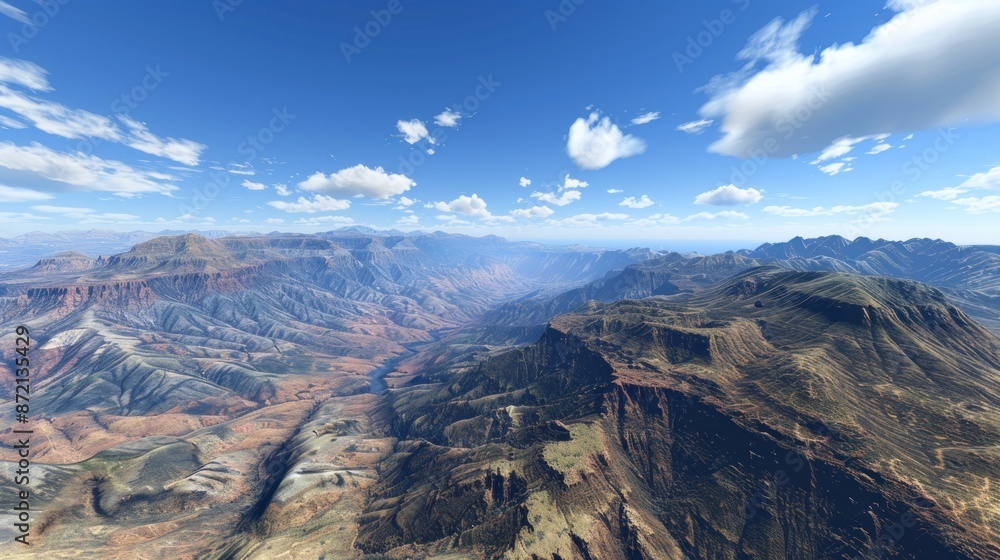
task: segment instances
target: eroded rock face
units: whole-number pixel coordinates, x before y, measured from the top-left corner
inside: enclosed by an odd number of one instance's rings
[[[982,494],[998,473],[990,459],[1000,436],[995,420],[979,410],[997,410],[1000,343],[935,292],[912,283],[823,273],[795,273],[764,268],[741,275],[711,291],[685,300],[653,299],[592,306],[554,320],[537,344],[489,357],[479,365],[440,373],[433,384],[395,392],[376,417],[400,441],[373,489],[359,533],[358,546],[376,552],[463,550],[490,558],[833,558],[874,556],[908,558],[992,558],[997,552],[997,499]],[[953,469],[933,457],[946,453],[966,457],[962,469]],[[499,477],[499,488],[518,487],[498,505],[490,497]],[[479,541],[478,528],[500,518],[489,541]],[[971,400],[983,409],[968,410]]]

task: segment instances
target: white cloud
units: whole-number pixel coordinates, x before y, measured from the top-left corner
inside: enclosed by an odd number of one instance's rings
[[[636,209],[642,209],[651,206],[656,203],[652,200],[645,194],[638,199],[635,197],[628,197],[619,203],[620,206]]]
[[[559,188],[560,192],[561,191],[572,189],[576,189],[585,188],[590,184],[584,181],[572,178],[568,173],[564,179],[563,184]]]
[[[623,191],[625,190],[612,188],[613,189],[607,189],[606,193],[613,194],[619,194],[625,192]]]
[[[649,227],[676,224],[682,221],[678,218],[669,214],[656,213],[645,218],[633,221],[629,225],[636,227]]]
[[[193,225],[210,226],[214,225],[217,221],[212,217],[207,217],[197,216],[190,214],[185,214],[169,220],[159,217],[153,220],[153,223],[167,225],[185,225],[189,226]]]
[[[0,185],[0,200],[6,203],[27,202],[46,200],[53,198],[51,194],[36,191],[29,189]]]
[[[558,186],[557,192],[562,194],[539,192],[533,192],[529,197],[551,204],[559,206],[565,206],[581,199],[582,196],[578,189],[588,188],[589,183],[581,180],[572,178],[568,173],[564,178],[562,184]]]
[[[586,214],[580,214],[559,220],[547,220],[546,224],[559,227],[600,227],[603,223],[627,220],[630,215],[622,213],[602,213],[598,214],[588,213]]]
[[[0,142],[0,166],[12,170],[33,173],[50,180],[78,187],[72,190],[91,192],[110,192],[123,196],[147,193],[158,193],[165,194],[178,189],[174,186],[160,182],[170,178],[166,175],[137,170],[119,161],[105,160],[95,156],[76,153],[57,152],[37,143],[33,143],[29,146],[19,146],[9,142]]]
[[[277,209],[292,213],[314,213],[344,210],[350,207],[350,201],[337,199],[320,194],[316,194],[312,200],[300,196],[296,202],[275,201],[267,202],[268,205]]]
[[[355,223],[352,218],[344,216],[318,216],[320,217],[300,218],[295,221],[295,224],[306,225],[325,225],[334,224],[349,225]]]
[[[250,190],[257,191],[261,191],[266,189],[266,187],[263,183],[253,182],[249,180],[245,180],[240,184],[244,187]]]
[[[434,121],[437,125],[447,127],[457,127],[462,116],[461,114],[450,109],[446,109],[442,112],[434,117]]]
[[[988,207],[994,197],[990,196],[981,198],[975,197],[960,197],[974,190],[1000,190],[1000,165],[987,171],[973,175],[957,186],[938,190],[921,192],[918,196],[927,197],[950,202],[963,208],[971,213],[979,213],[975,209]]]
[[[510,214],[515,217],[524,218],[544,218],[552,215],[555,212],[547,206],[535,206],[527,209],[515,209]]]
[[[401,196],[398,200],[396,209],[403,209],[407,208],[411,206],[417,202],[415,199],[411,199],[405,196]]]
[[[899,207],[898,203],[878,202],[860,206],[840,205],[827,208],[818,206],[810,209],[798,208],[787,206],[766,206],[763,211],[770,214],[783,217],[802,217],[831,216],[841,214],[847,214],[851,215],[864,214],[876,219],[893,213]]]
[[[345,196],[362,196],[372,199],[384,199],[401,194],[417,184],[403,174],[387,174],[382,167],[371,168],[358,164],[327,176],[320,172],[315,173],[305,181],[299,183],[299,187],[308,190]]]
[[[683,123],[675,128],[675,130],[689,134],[695,135],[700,134],[706,130],[710,126],[715,122],[711,119],[702,119],[700,120]]]
[[[274,185],[275,191],[277,195],[282,196],[289,196],[291,193],[286,184],[279,183]]]
[[[431,144],[436,144],[435,139],[430,136],[425,124],[420,119],[413,119],[408,121],[398,120],[396,126],[397,130],[403,135],[404,141],[410,144],[414,144],[425,139]]]
[[[853,168],[849,167],[849,163],[845,162],[838,162],[819,167],[820,171],[829,175],[832,177],[842,173],[853,171]]]
[[[232,174],[248,176],[253,176],[257,174],[251,162],[245,162],[243,163],[230,163],[227,168],[223,168],[229,173]]]
[[[0,115],[0,126],[9,129],[23,129],[28,128],[26,124],[22,122],[12,118],[5,115]]]
[[[284,220],[279,218],[269,218],[264,221],[264,224],[271,225],[277,225],[284,224]]]
[[[694,201],[695,204],[720,206],[727,206],[748,205],[758,203],[763,197],[763,193],[753,188],[742,189],[731,184],[716,188],[716,189],[697,195]]]
[[[476,194],[471,195],[473,196],[462,195],[450,202],[437,202],[433,203],[433,207],[439,211],[444,212],[455,212],[470,216],[481,218],[487,218],[491,217],[490,212],[486,209],[487,205],[486,201],[481,198]]]
[[[39,66],[31,62],[17,59],[11,59],[0,56],[0,83],[15,84],[39,91],[49,91],[52,89],[48,82],[46,77],[47,71]],[[0,6],[6,3],[0,2]]]
[[[206,146],[190,140],[171,138],[161,138],[151,133],[145,125],[125,115],[117,115],[127,130],[123,130],[109,118],[84,110],[70,108],[64,105],[30,96],[0,84],[0,106],[11,111],[30,122],[32,126],[46,133],[70,139],[97,138],[126,145],[142,152],[170,159],[186,165],[196,166]]]
[[[15,7],[4,1],[0,0],[0,13],[23,24],[31,25],[31,22],[26,12]]]
[[[704,118],[722,119],[722,137],[709,148],[711,152],[747,158],[760,149],[777,157],[819,151],[841,137],[859,138],[884,133],[900,133],[965,123],[982,123],[1000,120],[1000,78],[995,57],[982,55],[1000,51],[1000,3],[969,0],[939,0],[932,2],[893,1],[891,6],[899,12],[888,22],[876,28],[858,44],[848,42],[822,50],[818,56],[797,53],[796,41],[816,12],[807,12],[788,25],[777,19],[752,38],[740,56],[750,62],[743,72],[715,79],[705,90],[714,96],[699,110]]]
[[[401,226],[419,226],[419,217],[415,215],[406,215],[408,216],[401,217],[396,223]]]
[[[647,112],[631,120],[632,124],[637,125],[642,125],[660,119],[660,112]]]
[[[606,117],[601,118],[596,112],[590,115],[588,119],[578,118],[570,127],[566,149],[567,153],[580,168],[591,170],[602,169],[617,159],[629,157],[643,153],[646,148],[645,141],[632,135],[626,135]]]
[[[957,199],[950,201],[955,205],[961,207],[967,212],[971,214],[982,214],[987,213],[1000,212],[1000,196],[993,195],[982,197],[966,197]]]
[[[34,210],[47,213],[72,214],[85,214],[94,212],[92,208],[74,207],[54,206],[48,205],[38,205],[30,207]]]
[[[170,159],[188,166],[198,166],[201,155],[207,146],[187,139],[161,138],[149,132],[145,125],[125,115],[118,115],[118,119],[127,127],[128,131],[123,143],[137,150],[153,155]]]
[[[521,177],[519,181],[519,185],[523,188],[531,185],[531,180],[527,178],[523,177]]]
[[[871,155],[876,155],[891,149],[892,147],[890,144],[884,143],[874,145],[871,150],[865,153]]]
[[[749,216],[745,213],[733,211],[723,211],[714,213],[707,212],[703,212],[687,216],[683,221],[705,220],[726,219],[749,219]]]
[[[533,192],[530,196],[540,201],[559,206],[565,206],[581,199],[581,193],[577,190],[564,190],[561,194],[557,195],[553,193]]]
[[[816,159],[810,163],[815,165],[828,160],[842,157],[851,152],[856,144],[868,139],[867,137],[857,138],[844,137],[836,140],[830,145],[824,149]]]

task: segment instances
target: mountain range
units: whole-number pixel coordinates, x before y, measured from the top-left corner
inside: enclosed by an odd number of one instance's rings
[[[5,371],[11,367],[15,324],[31,328],[35,381],[32,404],[36,544],[25,558],[273,558],[288,550],[297,557],[362,558],[993,558],[1000,554],[1000,497],[994,488],[1000,449],[1000,279],[1000,251],[933,240],[803,239],[715,255],[565,247],[436,233],[379,232],[353,228],[318,234],[175,235],[150,237],[118,252],[91,252],[87,240],[51,248],[32,265],[0,273],[0,317]],[[1,388],[0,427],[9,428],[14,417],[10,385]],[[10,477],[3,477],[3,492],[14,492]]]

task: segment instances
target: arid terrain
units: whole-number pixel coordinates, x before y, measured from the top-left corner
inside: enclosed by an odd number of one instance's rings
[[[1000,342],[996,336],[1000,274],[997,251],[932,241],[802,240],[717,256],[545,246],[487,237],[343,230],[316,235],[276,235],[210,238],[192,234],[153,238],[112,256],[62,252],[0,276],[0,310],[5,374],[11,373],[14,326],[26,325],[32,332],[34,520],[29,558],[490,558],[533,559],[789,558],[994,558],[1000,555]],[[12,427],[10,387],[3,387],[2,429]],[[0,491],[14,492],[10,476],[4,476]]]

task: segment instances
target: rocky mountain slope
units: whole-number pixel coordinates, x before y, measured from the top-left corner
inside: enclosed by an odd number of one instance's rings
[[[799,269],[846,266],[851,254],[810,256],[727,253],[710,257],[546,246],[441,234],[406,235],[353,229],[316,235],[278,235],[213,238],[189,234],[151,239],[113,256],[60,253],[0,277],[1,368],[12,364],[12,325],[27,324],[32,330],[34,502],[34,558],[425,558],[602,559],[719,558],[991,558],[1000,553],[1000,498],[994,488],[1000,456],[1000,341],[952,303],[956,293],[911,281]],[[10,387],[4,387],[0,418],[11,426]],[[975,290],[974,273],[948,277]],[[9,539],[10,514],[0,514],[0,534]],[[9,477],[1,478],[0,492],[14,492]],[[908,251],[928,253],[932,245],[915,244]],[[988,294],[989,268],[979,277]]]
[[[1000,496],[992,487],[1000,471],[1000,342],[953,306],[935,289],[911,282],[825,273],[801,273],[767,268],[750,270],[694,297],[649,299],[591,305],[553,320],[536,344],[494,354],[477,364],[427,375],[422,384],[393,392],[376,416],[397,441],[373,489],[356,543],[368,552],[413,550],[440,553],[458,549],[486,558],[991,558],[1000,553]]]

